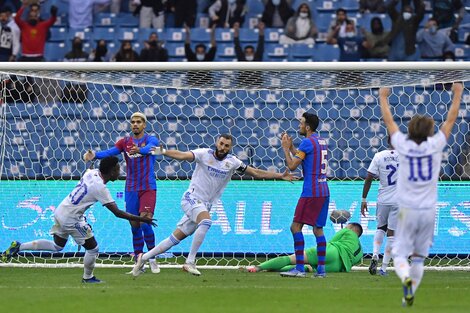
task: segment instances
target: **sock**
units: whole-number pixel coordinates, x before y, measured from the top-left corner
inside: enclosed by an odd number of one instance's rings
[[[133,236],[133,243],[134,253],[135,257],[139,256],[137,255],[143,252],[144,241],[142,229],[140,226],[136,228],[135,227],[131,227],[132,232]]]
[[[64,248],[57,245],[56,245],[54,241],[42,239],[41,239],[33,241],[20,244],[20,251],[27,250],[42,251],[40,250],[49,251],[60,251]]]
[[[381,229],[377,229],[374,236],[373,249],[373,257],[378,258],[385,234],[385,233],[386,232]]]
[[[394,263],[395,271],[398,277],[400,278],[401,282],[404,282],[405,278],[410,277],[410,266],[408,262],[407,258],[400,256],[395,256],[394,259]]]
[[[89,279],[93,277],[93,271],[94,269],[97,256],[98,256],[99,248],[97,245],[94,249],[86,250],[84,258],[84,273],[83,278],[85,279]]]
[[[293,234],[294,243],[294,247],[296,262],[296,269],[301,272],[304,272],[304,237],[302,232],[301,231]]]
[[[387,241],[383,258],[381,270],[386,271],[387,268],[389,264],[390,260],[392,256],[391,255],[392,252],[391,252],[394,240],[394,237],[393,236],[387,237]]]
[[[186,260],[187,263],[191,263],[194,264],[196,255],[204,239],[207,232],[211,226],[212,222],[210,219],[203,219],[198,225],[193,237],[193,239],[191,247],[190,252]]]
[[[143,232],[145,244],[146,244],[147,248],[149,251],[155,247],[155,236],[154,231],[151,225],[144,223],[141,226]]]
[[[180,243],[180,242],[172,233],[170,236],[162,241],[155,247],[151,250],[144,254],[142,257],[143,260],[146,261],[157,255],[165,252],[171,248],[172,247]]]
[[[413,293],[414,295],[419,286],[423,276],[424,272],[424,258],[420,257],[411,257],[411,265],[409,273],[412,280],[412,287]]]
[[[291,261],[289,256],[280,256],[282,257],[277,257],[262,263],[258,265],[262,270],[273,271],[280,271],[282,268],[291,264]]]
[[[326,246],[326,239],[324,235],[316,237],[317,249],[317,254],[318,262],[317,269],[317,273],[324,273],[325,271],[325,266]]]

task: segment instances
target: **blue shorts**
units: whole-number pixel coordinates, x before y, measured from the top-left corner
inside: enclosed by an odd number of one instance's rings
[[[142,191],[126,191],[125,194],[126,212],[139,216],[143,212],[148,212],[154,214],[155,207],[156,203],[156,190],[144,190]]]

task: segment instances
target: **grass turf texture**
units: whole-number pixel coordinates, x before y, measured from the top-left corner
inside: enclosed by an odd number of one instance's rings
[[[108,269],[100,268],[95,271],[98,278],[105,280],[106,284],[94,285],[81,284],[82,269],[42,269],[20,268],[0,268],[0,300],[3,312],[61,312],[129,312],[133,311],[186,312],[288,312],[293,309],[320,312],[397,312],[408,310],[415,312],[466,312],[470,306],[469,289],[470,272],[452,271],[439,272],[431,271],[426,272],[412,308],[401,308],[402,289],[398,279],[392,272],[389,277],[370,276],[366,271],[347,273],[330,273],[326,279],[299,278],[282,278],[276,273],[246,273],[234,270],[201,270],[203,275],[196,277],[175,269],[162,269],[161,274],[156,275],[148,272],[135,279],[131,276],[123,274],[129,269]]]

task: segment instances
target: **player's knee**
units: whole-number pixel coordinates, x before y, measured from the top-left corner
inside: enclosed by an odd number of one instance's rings
[[[85,250],[90,254],[93,255],[98,255],[99,251],[99,247],[97,244],[94,248]]]
[[[212,220],[208,219],[203,219],[198,225],[198,227],[206,227],[208,229],[210,228],[212,224]]]
[[[387,232],[387,229],[388,225],[387,224],[380,227],[376,228],[385,232]]]

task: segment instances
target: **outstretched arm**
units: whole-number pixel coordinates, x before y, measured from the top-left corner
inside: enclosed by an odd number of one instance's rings
[[[380,88],[379,93],[379,100],[382,114],[384,122],[387,128],[388,132],[388,133],[391,137],[395,132],[399,131],[399,129],[396,123],[394,122],[392,114],[389,105],[388,98],[391,92],[390,88]]]
[[[280,179],[288,181],[296,180],[300,179],[297,177],[286,171],[283,173],[271,172],[259,169],[250,166],[249,165],[245,171],[245,173],[256,178],[261,179]]]
[[[116,217],[124,219],[131,221],[134,221],[146,223],[155,226],[157,226],[154,219],[146,217],[142,217],[131,214],[121,210],[118,208],[115,202],[113,202],[105,205]]]
[[[455,123],[456,119],[458,115],[458,111],[460,106],[461,98],[463,91],[463,87],[462,83],[454,83],[452,87],[453,95],[452,103],[447,116],[446,120],[441,127],[441,130],[447,138],[448,138],[450,134]]]
[[[374,177],[371,173],[368,173],[366,179],[365,179],[363,188],[361,206],[361,212],[362,216],[365,216],[365,212],[369,211],[368,210],[367,205],[367,201],[366,199],[371,186],[372,181]]]
[[[165,149],[161,144],[159,147],[155,147],[151,149],[151,154],[156,155],[163,155],[172,158],[172,159],[190,161],[194,161],[195,157],[193,153],[194,152],[189,151],[169,150]]]

